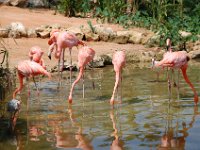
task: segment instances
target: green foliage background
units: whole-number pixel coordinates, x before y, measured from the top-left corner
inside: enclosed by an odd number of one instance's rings
[[[73,16],[80,15],[84,17],[89,14],[93,17],[95,17],[100,20],[104,22],[115,23],[120,24],[126,28],[132,27],[132,26],[148,28],[157,33],[162,37],[163,41],[168,37],[172,38],[174,44],[181,42],[190,40],[194,41],[198,39],[196,35],[200,34],[200,0],[72,0],[74,1],[66,0],[60,0],[58,7],[59,11],[64,12],[66,16]],[[190,37],[184,38],[179,34],[179,30],[191,32],[192,34]]]

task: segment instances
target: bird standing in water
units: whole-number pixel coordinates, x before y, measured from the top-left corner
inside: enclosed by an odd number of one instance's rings
[[[93,60],[95,53],[95,51],[91,48],[87,46],[82,47],[79,51],[78,56],[78,61],[79,73],[77,78],[73,83],[71,87],[70,93],[68,98],[68,102],[71,103],[72,103],[72,97],[74,86],[76,85],[83,75],[85,66],[90,62]]]
[[[44,69],[41,65],[33,61],[27,60],[20,62],[17,67],[17,72],[20,84],[20,85],[13,93],[13,99],[17,98],[16,97],[16,94],[22,90],[23,86],[23,78],[26,77],[33,77],[37,75],[45,75],[49,77],[49,79],[51,78],[51,74]]]
[[[112,96],[110,100],[110,104],[113,105],[114,103],[114,98],[116,90],[119,84],[120,79],[122,80],[121,74],[122,70],[125,65],[126,60],[125,57],[125,51],[123,50],[121,51],[115,51],[113,55],[112,62],[114,66],[114,70],[116,74],[116,77],[115,84]]]
[[[189,85],[194,93],[194,101],[197,106],[198,100],[198,95],[193,85],[190,81],[188,77],[186,72],[187,70],[188,65],[188,61],[190,60],[189,56],[188,56],[186,51],[177,51],[175,52],[169,52],[164,55],[162,60],[160,61],[156,61],[158,62],[154,63],[155,67],[164,67],[162,68],[167,67],[173,69],[180,69],[182,72],[182,74],[187,84],[189,84]]]
[[[49,46],[50,44],[48,55],[48,56],[51,60],[51,53],[53,52],[54,48],[55,47],[56,47],[55,56],[56,59],[58,59],[58,67],[59,65],[60,67],[60,62],[62,58],[62,64],[61,68],[59,67],[60,71],[62,71],[64,66],[64,58],[65,48],[69,48],[70,56],[70,64],[72,67],[72,60],[71,51],[73,46],[84,45],[85,45],[82,41],[78,40],[78,39],[74,33],[67,31],[63,31],[55,30],[55,31],[51,33],[51,36],[48,42]]]

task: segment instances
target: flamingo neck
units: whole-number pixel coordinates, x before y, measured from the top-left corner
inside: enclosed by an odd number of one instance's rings
[[[84,68],[82,67],[80,67],[80,70],[77,78],[73,83],[70,91],[69,98],[69,99],[73,99],[72,98],[73,91],[75,86],[81,78],[84,72]]]
[[[121,74],[121,72],[120,71],[116,71],[116,77],[115,75],[116,78],[114,87],[113,92],[111,99],[112,102],[114,100],[114,96],[119,83],[120,78]]]
[[[181,68],[181,69],[183,76],[185,80],[189,85],[194,93],[194,101],[196,105],[198,102],[198,95],[193,85],[190,81],[186,73],[187,67],[187,65],[186,65]]]

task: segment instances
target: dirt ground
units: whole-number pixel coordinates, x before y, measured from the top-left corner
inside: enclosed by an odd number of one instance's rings
[[[38,9],[30,9],[20,8],[8,6],[1,6],[0,9],[0,25],[3,26],[9,25],[12,22],[21,22],[25,27],[29,28],[33,28],[38,27],[42,25],[59,24],[64,27],[78,26],[83,25],[87,25],[87,21],[90,20],[93,24],[97,24],[99,23],[95,20],[97,19],[85,18],[67,18],[60,14],[54,15],[54,11],[50,10]],[[28,59],[28,52],[30,48],[31,47],[37,45],[41,47],[45,53],[43,57],[47,66],[51,67],[57,64],[57,61],[53,56],[51,61],[49,60],[47,56],[48,47],[47,40],[49,39],[33,38],[22,38],[13,40],[13,39],[8,38],[4,38],[5,45],[6,47],[9,51],[9,66],[12,67],[16,66],[18,62],[23,60]],[[113,52],[114,50],[119,49],[124,49],[128,52],[126,53],[131,53],[131,51],[144,50],[149,50],[142,45],[130,44],[121,44],[105,42],[86,42],[87,45],[92,47],[96,52],[97,55],[102,54],[114,53]],[[105,24],[105,25],[110,27],[114,30],[122,30],[123,28],[118,25],[110,24]],[[75,62],[77,58],[77,48],[73,48],[73,53],[72,51],[73,59]],[[66,59],[68,59],[69,53],[70,52],[66,51]]]

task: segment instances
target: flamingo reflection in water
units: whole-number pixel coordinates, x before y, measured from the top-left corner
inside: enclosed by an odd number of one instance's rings
[[[75,149],[89,150],[93,150],[93,146],[91,144],[91,139],[87,138],[85,134],[83,134],[83,130],[81,126],[76,120],[75,115],[74,117],[72,106],[70,105],[69,104],[67,114],[68,112],[69,117],[66,117],[66,114],[65,114],[63,119],[63,116],[56,116],[56,118],[52,120],[52,117],[50,121],[48,121],[48,122],[50,126],[53,126],[53,130],[54,138],[49,137],[47,140],[50,142],[55,142],[55,146],[58,148]],[[77,132],[78,133],[74,133],[74,128]],[[66,122],[65,125],[67,125],[63,127],[64,122]],[[70,124],[68,124],[68,120]]]
[[[182,122],[182,129],[179,131],[176,130],[178,129],[173,128],[171,123],[169,122],[169,118],[167,122],[167,127],[165,132],[163,136],[161,138],[161,142],[159,146],[158,145],[158,150],[162,150],[175,149],[185,149],[186,139],[189,135],[188,130],[192,128],[195,121],[195,117],[200,114],[198,111],[198,106],[194,106],[194,112],[191,120],[188,127],[185,126],[187,126],[185,122]],[[182,134],[182,136],[177,136],[178,132]],[[176,128],[178,127],[178,123],[176,126],[177,126]]]
[[[117,135],[119,134],[118,131],[115,117],[114,112],[114,108],[112,108],[110,112],[110,118],[112,122],[112,124],[114,131],[112,134],[113,137],[114,135],[114,140],[113,140],[111,145],[110,150],[123,150],[124,149],[123,146],[124,144],[122,140],[119,139],[121,138]]]

